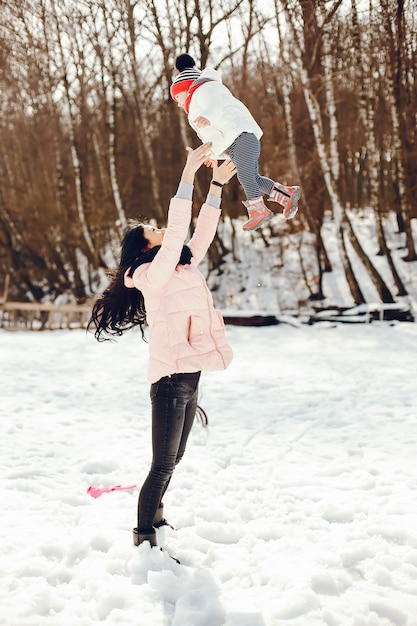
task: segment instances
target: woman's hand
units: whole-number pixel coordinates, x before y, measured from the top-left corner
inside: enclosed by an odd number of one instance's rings
[[[193,184],[194,176],[196,172],[203,164],[209,156],[211,149],[211,145],[208,141],[207,143],[203,144],[194,150],[188,146],[187,148],[188,154],[186,164],[185,164],[181,178],[181,181],[186,183]]]
[[[212,160],[213,176],[213,180],[223,184],[227,183],[236,173],[236,167],[231,160],[224,160],[219,167],[217,160]]]

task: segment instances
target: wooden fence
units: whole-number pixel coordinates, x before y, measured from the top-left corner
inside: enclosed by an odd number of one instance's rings
[[[74,329],[85,328],[91,313],[92,305],[61,304],[61,305],[37,303],[19,302],[0,302],[0,327],[10,331],[23,330],[39,330]]]
[[[91,314],[93,303],[83,305],[67,304],[58,305],[52,304],[17,302],[5,302],[0,299],[0,328],[11,331],[24,330],[31,330],[35,331],[63,329],[74,329],[85,328]],[[224,312],[224,321],[228,325],[262,326],[279,324],[282,320],[273,315],[263,314],[255,314],[239,312]]]

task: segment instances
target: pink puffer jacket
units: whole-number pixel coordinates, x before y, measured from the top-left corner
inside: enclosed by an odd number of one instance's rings
[[[150,331],[149,340],[149,359],[148,379],[152,383],[167,375],[204,370],[212,371],[225,369],[231,362],[233,355],[232,350],[226,340],[224,324],[221,313],[214,308],[212,297],[205,280],[197,266],[204,257],[215,234],[221,210],[204,203],[198,217],[195,232],[188,244],[193,254],[191,265],[177,265],[190,223],[192,202],[174,197],[171,201],[168,214],[168,224],[161,248],[151,263],[141,265],[136,269],[131,278],[125,274],[125,287],[135,287],[143,293]]]

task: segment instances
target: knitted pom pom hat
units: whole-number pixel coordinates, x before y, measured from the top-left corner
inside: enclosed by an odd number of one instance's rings
[[[195,61],[189,54],[182,54],[177,57],[175,64],[180,73],[175,78],[171,86],[170,91],[171,96],[175,101],[178,94],[188,90],[193,82],[201,75],[201,71],[195,68]]]

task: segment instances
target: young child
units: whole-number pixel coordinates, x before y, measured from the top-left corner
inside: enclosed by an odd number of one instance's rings
[[[301,190],[299,186],[285,186],[259,174],[258,167],[260,152],[260,139],[263,132],[245,105],[235,97],[222,83],[220,73],[213,69],[208,68],[202,71],[196,68],[194,59],[187,54],[182,54],[176,58],[176,67],[179,71],[170,88],[171,96],[185,112],[188,116],[188,121],[203,143],[211,142],[213,159],[230,159],[236,166],[238,180],[244,189],[247,199],[243,202],[250,218],[243,226],[243,230],[255,230],[272,218],[274,214],[266,205],[261,194],[269,194],[268,199],[282,205],[284,218],[293,218],[297,212]]]

